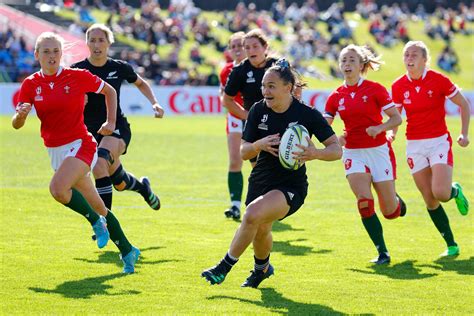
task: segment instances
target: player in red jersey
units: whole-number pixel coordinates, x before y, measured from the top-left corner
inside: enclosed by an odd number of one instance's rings
[[[52,166],[55,172],[49,186],[50,192],[54,199],[82,215],[90,222],[97,237],[98,248],[104,247],[110,238],[119,248],[124,266],[124,273],[133,273],[135,264],[140,253],[138,249],[130,244],[123,232],[117,219],[111,211],[107,209],[98,194],[90,178],[90,170],[97,160],[96,143],[91,134],[87,130],[83,120],[84,100],[85,93],[90,92],[100,93],[105,96],[107,107],[107,119],[98,132],[104,135],[109,135],[115,130],[116,92],[111,86],[98,77],[85,70],[62,68],[60,64],[63,48],[63,40],[59,35],[49,32],[44,32],[38,38],[35,45],[35,58],[40,62],[41,70],[27,77],[22,84],[16,113],[12,119],[12,125],[16,130],[24,126],[27,117],[33,105],[41,122],[41,136],[50,156]]]
[[[390,257],[384,241],[382,226],[375,212],[374,201],[371,190],[372,184],[378,196],[380,210],[386,219],[394,219],[405,215],[406,207],[403,201],[396,193],[394,181],[396,177],[396,166],[394,154],[390,144],[391,136],[387,137],[386,132],[395,128],[402,123],[402,119],[386,89],[380,84],[361,78],[370,69],[377,70],[382,62],[370,52],[367,48],[350,44],[342,50],[339,57],[339,65],[345,79],[344,84],[331,93],[327,101],[324,116],[331,125],[337,112],[345,124],[345,136],[341,140],[346,142],[343,151],[343,160],[347,179],[352,190],[357,199],[357,205],[363,224],[376,247],[379,254],[377,258],[371,261],[377,264],[390,263]],[[383,123],[382,111],[390,118]]]
[[[470,109],[469,104],[457,87],[451,80],[442,74],[428,69],[430,56],[426,45],[420,41],[410,41],[405,46],[403,52],[403,59],[407,73],[394,81],[392,88],[392,94],[394,102],[398,107],[405,109],[407,120],[406,136],[407,140],[407,162],[416,185],[421,193],[432,221],[447,243],[448,248],[440,256],[455,256],[459,254],[459,247],[455,241],[450,227],[448,218],[440,202],[446,202],[454,198],[460,213],[466,215],[469,209],[469,203],[458,183],[452,183],[453,169],[452,141],[445,120],[445,102],[447,98],[460,107],[461,119],[461,133],[457,139],[458,144],[462,147],[468,146],[469,142],[468,134],[470,115]]]
[[[224,212],[225,216],[230,218],[239,219],[240,215],[241,200],[243,188],[242,161],[240,154],[240,148],[243,126],[243,120],[228,112],[226,122],[227,142],[228,146],[229,158],[228,185],[231,201],[231,207]],[[230,62],[225,65],[220,74],[221,90],[221,95],[223,95],[226,82],[229,75],[233,67],[239,64],[246,57],[243,44],[244,32],[237,32],[230,37],[228,50],[232,58],[233,62]],[[242,104],[242,98],[239,92],[234,99],[237,104]]]

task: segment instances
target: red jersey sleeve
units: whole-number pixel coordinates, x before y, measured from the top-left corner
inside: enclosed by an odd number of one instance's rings
[[[392,84],[391,90],[391,94],[392,100],[395,105],[400,108],[403,107],[403,102],[401,94],[398,88],[398,86],[396,82]]]
[[[97,94],[101,92],[105,84],[105,83],[102,79],[95,75],[94,75],[87,70],[85,69],[77,69],[79,76],[80,86],[81,86],[85,93],[90,92],[95,93]]]
[[[446,76],[444,74],[438,73],[439,77],[437,81],[439,91],[445,96],[445,97],[450,98],[456,95],[459,90],[455,84]]]
[[[394,106],[392,99],[387,90],[383,85],[377,84],[376,86],[375,97],[376,103],[378,107],[385,111],[386,110]]]
[[[336,116],[337,110],[336,97],[336,93],[334,92],[332,92],[329,96],[326,102],[324,115],[322,115],[326,118],[333,118]]]
[[[20,89],[19,97],[18,102],[21,103],[29,103],[33,105],[34,103],[34,92],[32,88],[31,81],[28,77],[23,82]]]

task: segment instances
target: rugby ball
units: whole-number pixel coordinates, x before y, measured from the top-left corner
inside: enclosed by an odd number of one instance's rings
[[[292,170],[296,170],[302,166],[303,164],[293,158],[292,152],[301,152],[302,150],[295,145],[309,146],[306,137],[310,135],[308,131],[303,125],[297,124],[286,129],[284,133],[281,138],[279,148],[279,160],[282,166],[287,169]]]

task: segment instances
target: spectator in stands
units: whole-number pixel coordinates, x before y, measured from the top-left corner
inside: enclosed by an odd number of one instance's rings
[[[438,58],[437,63],[438,67],[447,72],[458,72],[459,70],[458,59],[457,55],[453,49],[449,46],[446,46],[441,53]]]

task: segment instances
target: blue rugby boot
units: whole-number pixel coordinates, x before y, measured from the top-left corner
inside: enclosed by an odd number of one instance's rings
[[[132,250],[125,256],[120,255],[121,259],[122,260],[124,264],[123,273],[129,274],[134,273],[135,269],[135,264],[137,261],[141,253],[139,249],[133,246],[132,245]]]
[[[94,232],[96,243],[97,241],[98,248],[102,248],[106,246],[110,238],[109,231],[108,233],[105,217],[101,216],[100,216],[98,220],[96,222],[92,227]]]

